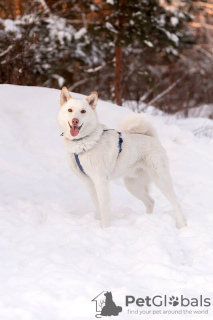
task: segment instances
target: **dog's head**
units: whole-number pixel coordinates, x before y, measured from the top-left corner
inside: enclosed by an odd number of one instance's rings
[[[90,95],[84,99],[76,99],[72,98],[69,92],[66,87],[63,87],[61,93],[60,97],[60,101],[61,107],[58,116],[58,121],[61,129],[65,137],[71,140],[83,138],[93,132],[97,124],[97,115],[95,110],[98,100],[98,96],[97,92],[94,92]]]

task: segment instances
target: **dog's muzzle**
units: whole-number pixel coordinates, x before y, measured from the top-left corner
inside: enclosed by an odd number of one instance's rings
[[[73,125],[72,127],[68,121],[68,123],[70,128],[70,132],[71,136],[76,137],[79,133],[79,132],[83,125],[83,124],[82,122],[81,126]]]

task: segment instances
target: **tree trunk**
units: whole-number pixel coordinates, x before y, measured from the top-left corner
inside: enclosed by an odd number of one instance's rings
[[[116,103],[120,106],[122,106],[122,49],[120,46],[116,46],[115,49],[116,66],[115,67],[115,99]]]
[[[121,45],[123,36],[123,26],[125,22],[125,18],[126,6],[127,0],[120,0],[119,3],[118,25],[118,33],[117,38],[115,42],[115,64],[116,62],[115,71],[115,99],[116,103],[120,106],[122,106],[122,56],[122,49]]]

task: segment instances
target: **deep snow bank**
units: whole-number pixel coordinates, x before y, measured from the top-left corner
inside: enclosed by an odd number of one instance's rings
[[[94,208],[84,187],[68,168],[56,119],[59,106],[59,90],[1,85],[0,90],[1,149],[0,170],[0,319],[31,319],[48,320],[95,319],[95,303],[90,301],[104,290],[112,291],[115,302],[124,309],[119,315],[119,319],[209,319],[213,318],[212,307],[196,309],[208,310],[208,315],[183,314],[179,315],[129,315],[125,306],[125,295],[132,295],[138,298],[157,295],[183,295],[189,298],[202,296],[213,298],[213,139],[205,137],[195,137],[191,130],[194,120],[173,120],[168,123],[168,118],[154,118],[153,121],[159,133],[162,142],[168,153],[175,189],[188,222],[188,227],[180,230],[176,230],[174,220],[165,212],[172,209],[169,204],[155,187],[152,191],[156,204],[153,215],[146,215],[142,204],[125,190],[122,181],[116,181],[111,184],[111,205],[112,227],[103,231],[94,217]],[[100,100],[97,109],[100,121],[115,129],[120,118],[132,112]],[[182,310],[185,308],[168,306],[165,310]],[[132,305],[131,309],[150,310],[150,307],[142,308]],[[184,310],[194,310],[195,306]],[[74,97],[81,96],[73,93]],[[152,311],[160,308],[151,308]]]

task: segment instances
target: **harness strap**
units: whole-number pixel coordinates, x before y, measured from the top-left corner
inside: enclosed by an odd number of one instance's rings
[[[82,173],[86,174],[84,171],[84,170],[81,164],[79,159],[78,154],[75,154],[74,152],[75,159],[77,164],[79,168],[82,172]]]
[[[119,156],[119,155],[122,150],[122,145],[123,141],[122,137],[122,133],[117,131],[117,132],[119,135],[119,141],[118,145],[119,149],[118,158]],[[115,131],[115,129],[106,129],[102,131],[105,131],[103,132],[113,130]]]
[[[119,136],[118,146],[119,150],[118,157],[116,158],[118,158],[122,150],[122,144],[123,142],[122,133],[117,131],[117,132]],[[76,163],[81,171],[82,173],[86,174],[80,162],[78,154],[74,153]],[[104,132],[112,130],[116,130],[114,129],[106,129],[102,131]]]
[[[119,136],[119,152],[118,157],[119,155],[120,154],[122,150],[122,146],[123,140],[121,132],[118,132]]]

